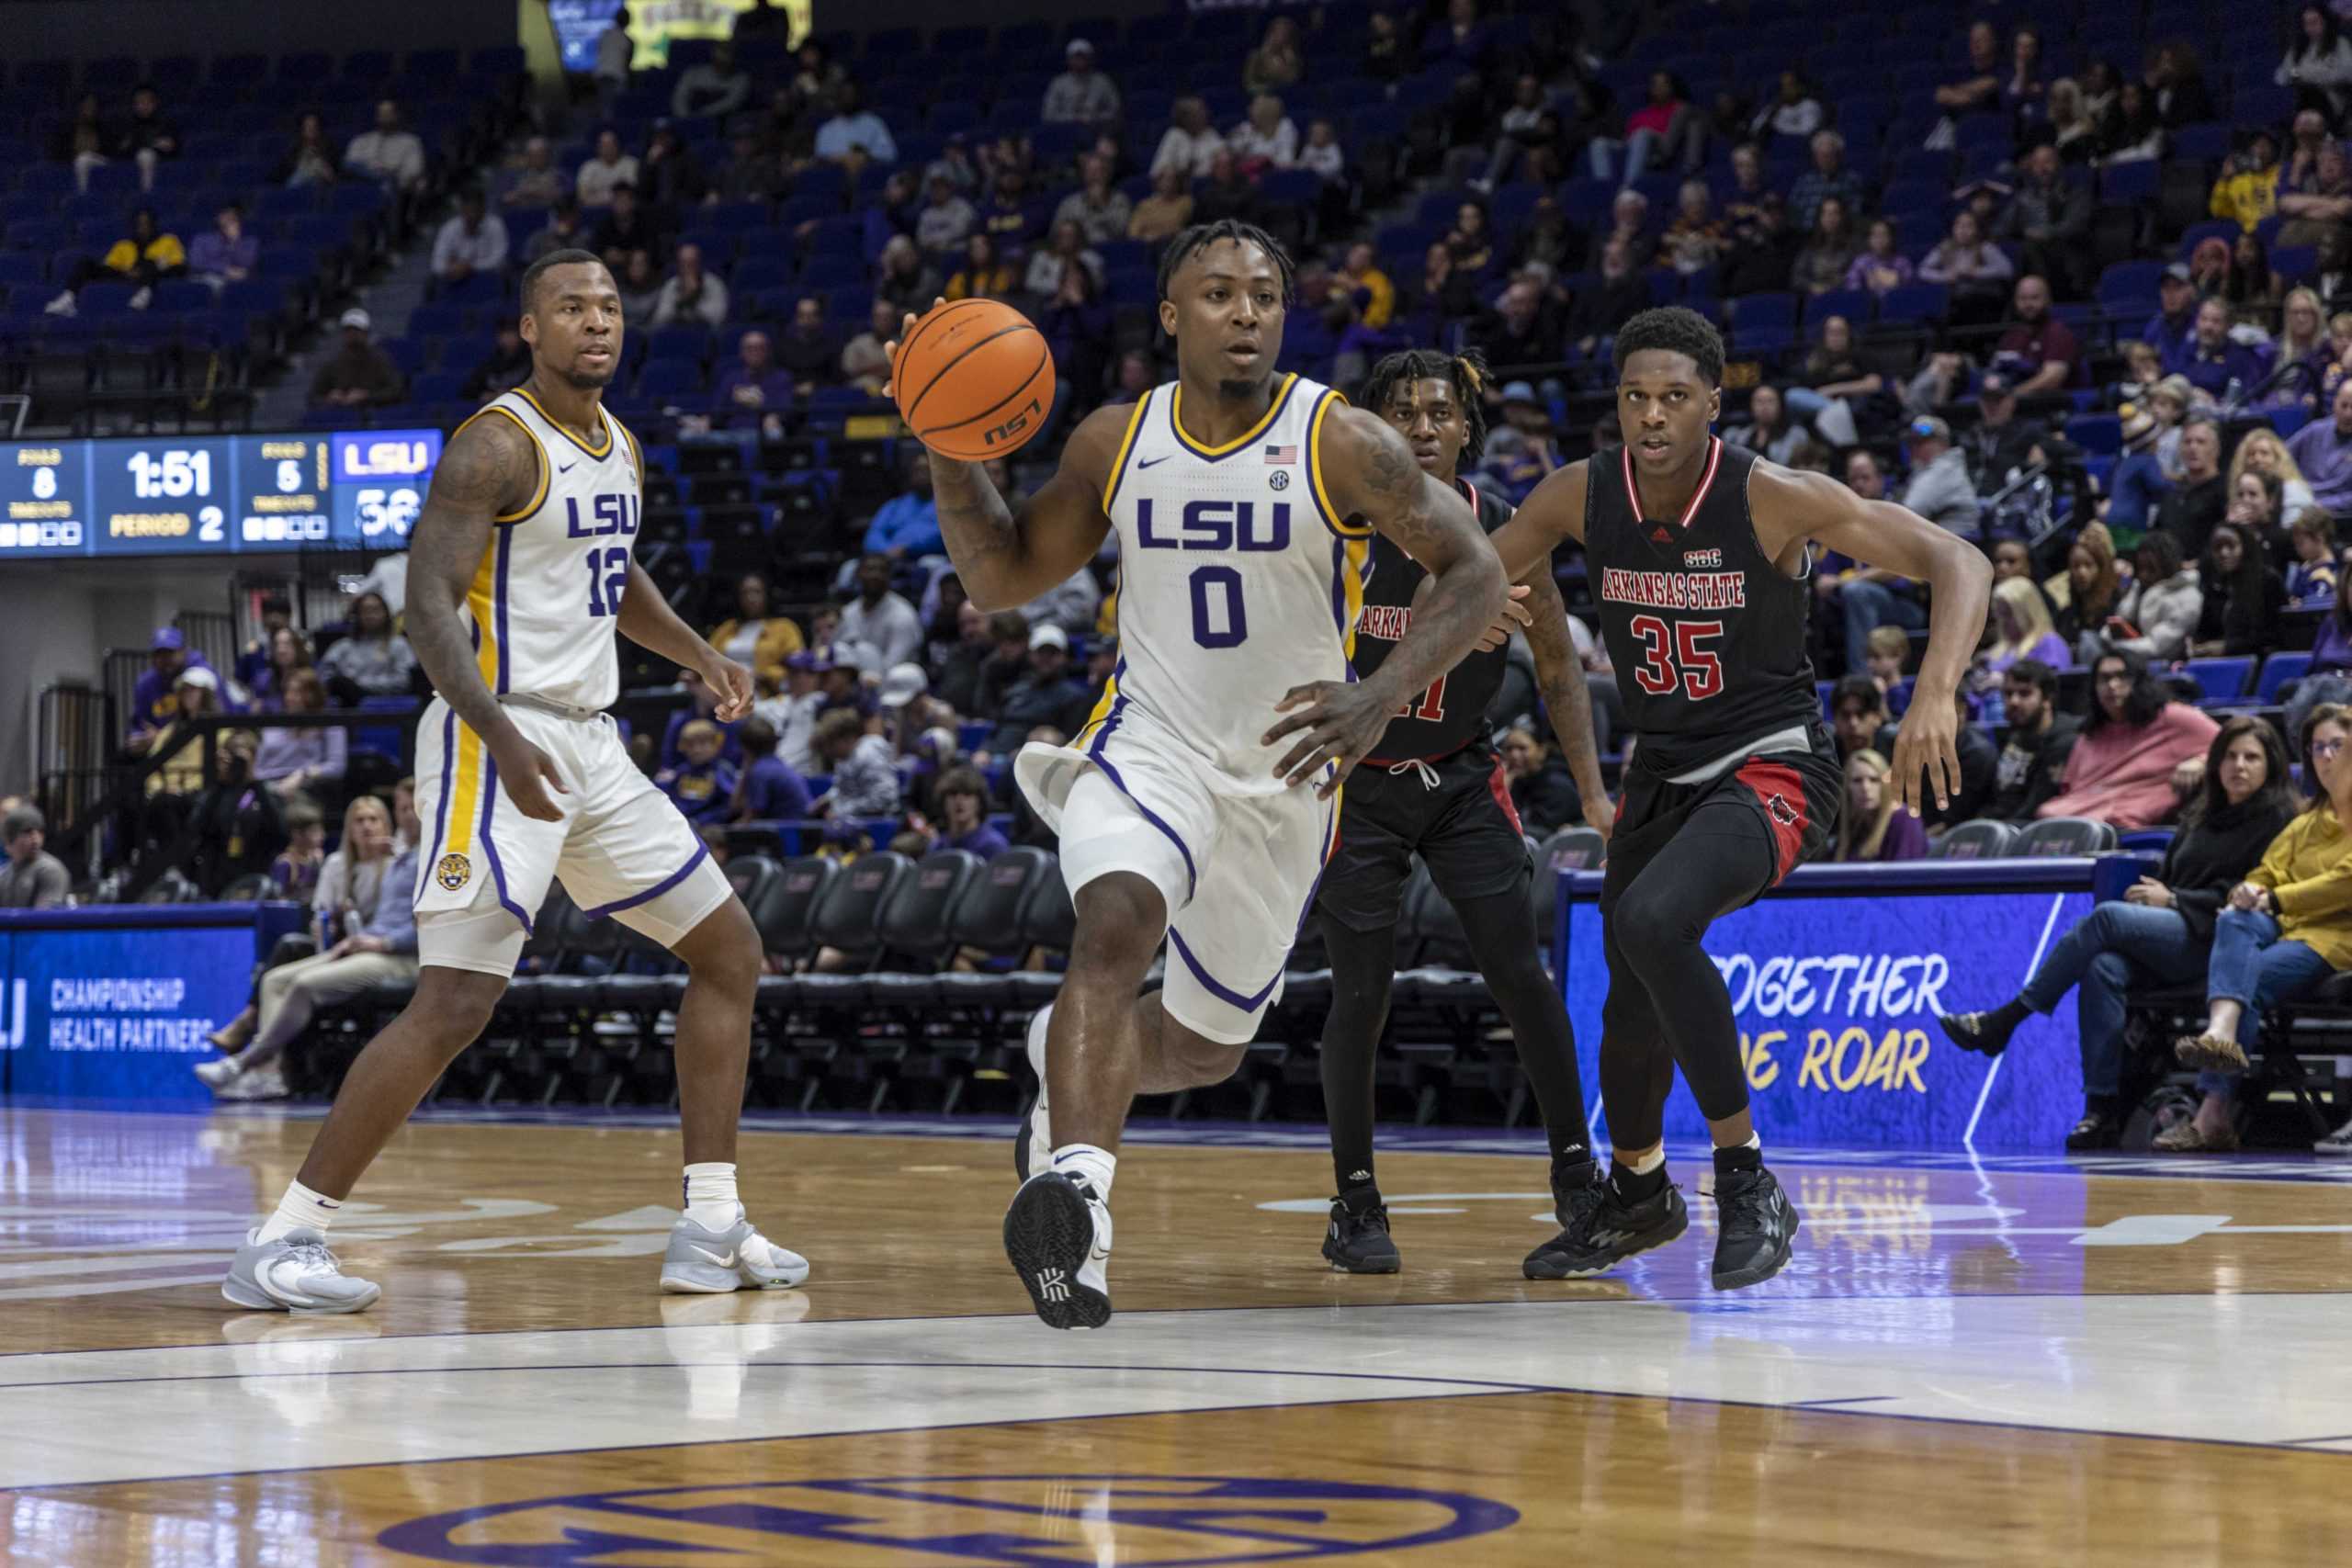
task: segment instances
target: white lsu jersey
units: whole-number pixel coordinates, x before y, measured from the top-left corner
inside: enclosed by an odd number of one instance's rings
[[[1267,415],[1250,432],[1217,447],[1204,446],[1183,432],[1178,384],[1156,387],[1135,406],[1102,502],[1119,535],[1118,632],[1121,660],[1079,746],[1128,704],[1159,721],[1155,728],[1189,748],[1237,794],[1271,795],[1286,788],[1272,770],[1297,738],[1267,748],[1261,738],[1279,718],[1275,705],[1294,687],[1315,681],[1347,682],[1372,531],[1348,525],[1329,502],[1319,446],[1327,416],[1345,400],[1327,387],[1291,374],[1278,379]]]
[[[537,492],[526,507],[497,517],[494,534],[468,592],[466,606],[482,680],[493,694],[523,694],[586,709],[602,709],[616,698],[619,685],[615,630],[641,516],[643,462],[637,440],[608,412],[601,411],[602,444],[588,445],[552,420],[526,389],[515,389],[498,397],[465,423],[497,417],[511,419],[531,438],[540,464]]]

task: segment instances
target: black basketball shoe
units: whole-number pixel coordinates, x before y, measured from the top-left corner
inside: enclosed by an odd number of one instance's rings
[[[1628,1203],[1611,1180],[1600,1179],[1556,1194],[1563,1228],[1557,1236],[1535,1249],[1523,1260],[1522,1272],[1527,1279],[1577,1279],[1600,1274],[1629,1258],[1669,1243],[1684,1234],[1689,1223],[1687,1207],[1678,1187],[1668,1183],[1648,1200]]]
[[[1003,1235],[1007,1256],[1029,1292],[1037,1316],[1050,1326],[1062,1329],[1099,1328],[1113,1316],[1105,1275],[1114,1235],[1109,1211],[1091,1188],[1054,1171],[1044,1171],[1025,1181],[1016,1193],[1004,1219]]]
[[[1772,1173],[1760,1167],[1717,1175],[1714,1192],[1719,1211],[1720,1232],[1713,1266],[1712,1283],[1716,1290],[1735,1290],[1757,1284],[1777,1274],[1790,1258],[1793,1236],[1800,1225],[1800,1217]]]
[[[1320,1252],[1337,1271],[1365,1274],[1395,1274],[1401,1269],[1401,1257],[1391,1236],[1386,1211],[1375,1190],[1367,1190],[1352,1206],[1345,1195],[1331,1201],[1329,1227]]]

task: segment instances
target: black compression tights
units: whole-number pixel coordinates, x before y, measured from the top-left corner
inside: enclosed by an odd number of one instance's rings
[[[1476,963],[1516,1040],[1518,1052],[1537,1099],[1555,1156],[1582,1151],[1589,1144],[1585,1105],[1570,1028],[1562,998],[1541,966],[1525,881],[1510,892],[1455,904]],[[1341,1190],[1372,1184],[1375,1052],[1386,1021],[1396,965],[1396,933],[1393,926],[1359,933],[1327,917],[1324,925],[1333,983],[1333,1001],[1321,1041],[1321,1073],[1332,1141],[1335,1174]]]
[[[1615,1149],[1645,1151],[1660,1142],[1666,1100],[1678,1063],[1703,1116],[1714,1122],[1747,1109],[1747,1085],[1727,987],[1700,943],[1713,919],[1748,902],[1770,873],[1773,847],[1757,813],[1738,804],[1703,805],[1633,879],[1603,920],[1609,982],[1600,1059],[1603,1107]]]

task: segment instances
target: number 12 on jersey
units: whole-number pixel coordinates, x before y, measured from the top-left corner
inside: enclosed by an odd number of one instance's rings
[[[627,547],[611,547],[601,549],[590,548],[583,557],[588,570],[589,615],[593,617],[611,616],[619,614],[628,577],[629,552]]]
[[[1636,682],[1647,695],[1664,697],[1680,687],[1687,700],[1702,701],[1720,694],[1724,688],[1722,663],[1711,645],[1719,640],[1724,629],[1722,621],[1680,620],[1670,623],[1656,615],[1638,615],[1630,620],[1629,630],[1644,643],[1641,660],[1634,671]]]

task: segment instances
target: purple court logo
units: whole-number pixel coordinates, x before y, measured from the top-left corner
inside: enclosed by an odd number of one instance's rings
[[[1505,1529],[1520,1521],[1517,1510],[1502,1503],[1458,1493],[1343,1482],[1228,1476],[952,1475],[797,1481],[582,1494],[465,1509],[396,1525],[378,1537],[380,1546],[432,1562],[520,1568],[647,1568],[682,1561],[832,1563],[869,1552],[899,1552],[922,1562],[1003,1565],[1117,1562],[1124,1568],[1216,1568],[1396,1551],[1450,1543]]]

